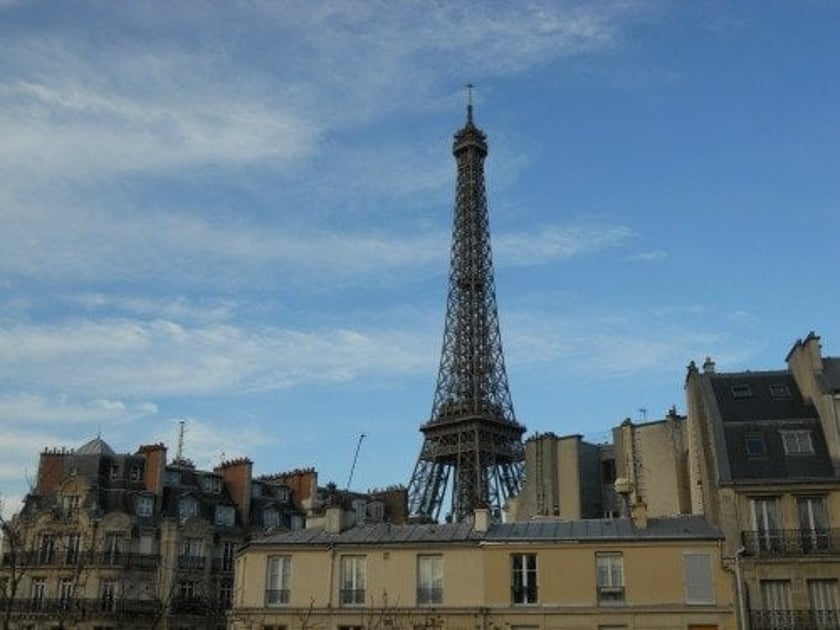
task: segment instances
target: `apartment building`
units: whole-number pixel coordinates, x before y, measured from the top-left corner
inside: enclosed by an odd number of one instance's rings
[[[646,519],[642,511],[634,519],[548,520],[514,523],[491,523],[488,510],[478,510],[471,522],[444,524],[371,524],[342,529],[339,510],[328,510],[325,526],[278,534],[252,541],[237,555],[234,603],[229,619],[231,628],[285,629],[436,628],[459,630],[518,628],[635,629],[648,628],[719,629],[735,627],[732,575],[722,567],[720,552],[721,534],[701,517]]]
[[[714,362],[708,358],[701,369],[690,363],[685,384],[688,415],[689,472],[692,512],[704,515],[725,534],[724,559],[739,574],[738,593],[742,628],[761,629],[840,628],[840,487],[837,413],[840,388],[840,360],[822,357],[819,338],[813,333],[795,343],[787,357],[788,369],[767,371],[717,372]]]
[[[300,471],[264,479],[252,478],[252,462],[245,458],[224,462],[211,471],[199,470],[183,457],[167,463],[167,448],[162,444],[143,445],[134,453],[118,454],[99,437],[75,449],[46,450],[40,455],[37,483],[25,500],[22,510],[6,524],[0,567],[0,626],[32,629],[72,627],[82,629],[137,628],[224,629],[233,594],[234,552],[254,534],[303,527],[303,515],[295,504],[306,500],[317,482],[313,471]]]

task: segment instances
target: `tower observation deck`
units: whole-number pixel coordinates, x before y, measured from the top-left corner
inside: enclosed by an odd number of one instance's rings
[[[446,317],[439,371],[430,420],[420,427],[424,440],[408,489],[409,513],[416,520],[437,521],[446,498],[452,501],[445,518],[457,521],[465,520],[478,508],[489,508],[497,520],[507,498],[518,493],[523,476],[524,450],[522,439],[525,427],[517,422],[511,400],[505,366],[497,310],[484,176],[484,161],[488,152],[486,136],[473,122],[473,105],[468,101],[466,125],[454,135],[453,154],[458,165]]]

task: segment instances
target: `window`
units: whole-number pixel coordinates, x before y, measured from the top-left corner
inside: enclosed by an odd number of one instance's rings
[[[117,582],[113,579],[103,579],[100,583],[100,609],[104,611],[111,611],[115,610]]]
[[[776,399],[791,399],[792,397],[791,392],[788,386],[784,384],[771,384],[769,387],[771,398]]]
[[[512,579],[511,583],[512,601],[515,604],[529,604],[537,602],[537,558],[536,554],[511,554]]]
[[[229,610],[232,606],[233,582],[229,579],[222,579],[219,584],[219,601],[223,610]]]
[[[809,579],[807,585],[810,607],[815,623],[814,628],[821,630],[836,629],[840,624],[840,614],[838,614],[838,604],[840,600],[838,593],[838,583],[836,579]]]
[[[192,497],[182,497],[180,500],[178,505],[179,509],[179,520],[184,521],[197,515],[197,501]]]
[[[165,472],[165,485],[180,485],[181,481],[181,473],[177,470],[167,469]]]
[[[767,622],[763,627],[772,629],[795,628],[795,621],[791,603],[791,586],[789,580],[760,580],[760,589],[763,607]]]
[[[59,597],[59,606],[61,610],[69,610],[73,596],[74,584],[72,578],[61,578],[59,581],[59,587],[58,591]]]
[[[289,499],[289,488],[285,486],[278,486],[275,488],[275,492],[277,500],[282,503],[288,503]]]
[[[139,466],[131,466],[129,473],[129,477],[131,481],[142,481],[142,468]]]
[[[31,579],[30,594],[33,610],[41,610],[43,606],[45,591],[45,578],[40,577]]]
[[[751,499],[753,525],[758,541],[758,547],[760,551],[781,551],[783,541],[782,537],[780,511],[780,502],[778,497],[763,497]]]
[[[114,480],[118,479],[119,475],[119,468],[118,464],[111,464],[109,468],[109,479]]]
[[[766,456],[766,447],[764,439],[761,434],[747,434],[745,437],[745,447],[746,455],[750,457],[761,457]]]
[[[291,556],[272,556],[268,558],[267,568],[266,589],[266,605],[276,605],[287,604],[289,600],[291,560]]]
[[[235,509],[233,506],[221,505],[217,505],[215,511],[215,519],[216,525],[230,527],[234,526],[235,522]]]
[[[202,476],[198,479],[201,487],[204,492],[215,494],[220,494],[222,484],[220,478],[213,476]]]
[[[122,540],[122,534],[119,532],[106,532],[103,547],[104,562],[107,564],[115,564],[119,563],[121,555]]]
[[[274,528],[279,527],[280,522],[280,518],[279,513],[275,508],[267,508],[263,510],[263,526],[267,528]]]
[[[72,533],[68,535],[67,540],[65,560],[65,564],[69,565],[73,565],[77,563],[79,559],[80,535],[77,533]]]
[[[601,461],[601,484],[613,484],[617,478],[616,465],[615,459],[606,459]]]
[[[153,513],[154,499],[152,496],[144,495],[137,496],[136,511],[136,515],[139,517],[151,517]]]
[[[417,572],[417,604],[443,604],[443,557],[440,555],[418,555]]]
[[[797,505],[799,520],[800,536],[803,552],[808,552],[812,550],[826,550],[830,548],[829,540],[828,521],[824,497],[797,497]]]
[[[624,582],[623,557],[621,553],[597,553],[596,559],[597,598],[598,604],[615,604],[624,602]]]
[[[71,495],[62,497],[62,504],[65,512],[69,514],[78,509],[81,505],[81,496],[75,495]]]
[[[365,576],[366,560],[364,556],[343,556],[341,559],[341,589],[340,598],[341,604],[345,605],[364,604],[366,596],[365,591]]]
[[[737,399],[750,398],[752,397],[752,393],[750,385],[744,384],[735,385],[730,388],[730,391],[733,398]]]
[[[39,564],[50,564],[53,562],[55,553],[55,536],[49,532],[41,535],[39,551]]]
[[[195,537],[188,537],[181,540],[179,554],[179,567],[184,569],[203,570],[205,565],[204,548],[204,539]]]
[[[138,541],[138,552],[142,555],[152,555],[154,547],[154,536],[149,534],[140,534]]]
[[[686,604],[693,605],[715,604],[715,599],[711,568],[711,556],[706,553],[685,553],[684,558],[684,563],[686,594]]]
[[[782,436],[785,453],[791,455],[809,455],[814,453],[810,430],[784,430],[780,432]]]
[[[234,564],[234,557],[236,549],[236,543],[232,541],[223,541],[222,545],[221,568],[224,571],[232,571]]]

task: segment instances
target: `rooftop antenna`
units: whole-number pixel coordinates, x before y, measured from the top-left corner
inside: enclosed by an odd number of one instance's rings
[[[346,488],[349,490],[350,488],[356,465],[362,441],[367,436],[364,432],[359,435],[352,464]]]
[[[177,451],[176,456],[176,460],[179,462],[183,460],[184,435],[185,433],[185,420],[179,420],[179,433]]]
[[[641,407],[640,409],[639,407],[640,418],[643,423],[647,420],[647,408],[643,407]]]
[[[473,93],[474,85],[471,83],[467,83],[465,87],[467,91],[467,124],[472,126],[473,122]]]

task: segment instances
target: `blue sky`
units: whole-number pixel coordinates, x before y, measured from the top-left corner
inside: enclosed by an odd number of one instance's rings
[[[683,379],[687,362],[713,356],[722,370],[779,369],[792,342],[813,330],[822,336],[825,354],[840,354],[840,322],[835,289],[840,195],[840,7],[834,2],[375,2],[0,2],[0,491],[9,510],[18,504],[44,447],[78,446],[98,433],[119,452],[160,440],[176,448],[178,420],[187,420],[185,455],[206,468],[225,458],[249,456],[260,474],[314,465],[322,482],[347,483],[358,434],[366,433],[352,486],[362,489],[407,482],[421,444],[420,425],[430,413],[443,326],[454,179],[451,134],[464,123],[464,83],[475,82],[476,121],[489,136],[487,176],[499,311],[511,390],[518,418],[532,432],[581,433],[598,442],[624,418],[660,418],[671,405],[684,412]]]

